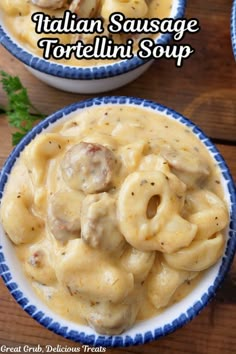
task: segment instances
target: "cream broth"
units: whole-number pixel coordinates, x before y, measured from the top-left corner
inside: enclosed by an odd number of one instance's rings
[[[84,34],[82,33],[77,35],[73,34],[37,34],[35,31],[35,23],[31,20],[31,16],[36,12],[42,11],[47,14],[56,18],[62,18],[65,10],[69,9],[67,4],[61,8],[57,9],[41,6],[40,3],[50,3],[50,1],[44,0],[39,1],[39,6],[33,5],[38,1],[16,0],[2,0],[0,3],[0,8],[4,14],[3,18],[7,28],[23,45],[27,49],[42,57],[43,49],[38,48],[37,44],[38,40],[44,37],[49,38],[59,38],[62,44],[73,43],[80,39],[85,43],[92,43],[94,38],[98,34]],[[104,35],[110,36],[107,30],[107,25],[109,22],[109,16],[112,12],[117,11],[123,12],[127,17],[142,18],[159,18],[161,19],[170,17],[173,0],[144,0],[124,2],[115,0],[89,0],[80,0],[89,6],[91,2],[96,2],[95,10],[92,14],[87,12],[82,8],[75,9],[71,8],[76,13],[80,16],[81,11],[85,18],[92,17],[104,17]],[[73,55],[70,60],[62,59],[58,60],[59,62],[74,66],[83,66],[102,65],[113,62],[112,60],[96,60],[76,59]],[[147,34],[130,36],[130,35],[120,33],[111,35],[115,43],[125,43],[129,37],[134,39],[134,50],[136,50],[138,41],[141,37],[147,37]],[[139,4],[144,3],[144,8]]]
[[[100,333],[111,334],[121,333],[139,320],[150,318],[188,294],[196,284],[203,271],[213,265],[222,254],[225,242],[224,229],[228,223],[228,212],[221,183],[220,171],[205,147],[188,128],[158,112],[129,105],[107,105],[89,108],[73,114],[64,122],[54,125],[50,132],[41,133],[25,148],[12,171],[5,189],[0,212],[3,227],[15,246],[17,255],[37,295],[55,312],[72,321],[88,324]]]

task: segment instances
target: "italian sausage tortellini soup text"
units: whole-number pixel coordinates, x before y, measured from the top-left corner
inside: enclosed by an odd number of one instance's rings
[[[136,322],[151,317],[185,296],[197,282],[201,273],[216,263],[223,253],[225,241],[225,230],[229,217],[218,168],[206,148],[188,128],[161,113],[132,105],[121,105],[117,104],[92,107],[70,115],[68,119],[54,125],[51,129],[40,134],[22,152],[9,177],[1,204],[1,221],[6,233],[13,243],[24,270],[37,294],[52,310],[70,320],[90,325],[100,334],[120,334]]]
[[[62,45],[78,43],[76,41],[81,41],[85,44],[92,44],[96,36],[105,36],[114,41],[117,45],[126,43],[131,38],[134,42],[134,50],[137,50],[140,38],[158,36],[155,34],[136,34],[120,32],[112,34],[108,32],[109,18],[112,13],[122,13],[125,18],[142,19],[147,19],[156,18],[161,19],[170,18],[172,12],[173,0],[78,0],[0,0],[0,9],[4,14],[3,18],[7,28],[24,46],[24,47],[40,56],[43,56],[43,49],[38,47],[37,43],[42,38],[58,38]],[[104,33],[86,33],[84,30],[79,33],[56,33],[54,34],[36,33],[35,28],[35,24],[31,19],[33,14],[37,12],[44,13],[52,18],[62,18],[68,9],[79,18],[86,19],[91,18],[103,20]],[[69,65],[89,66],[94,65],[104,65],[104,60],[93,59],[89,60],[76,58],[74,55],[69,59],[60,59],[62,63]],[[106,62],[113,62],[106,58]]]

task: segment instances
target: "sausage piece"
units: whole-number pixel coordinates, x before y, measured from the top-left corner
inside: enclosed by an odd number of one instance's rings
[[[117,222],[115,200],[107,193],[102,193],[94,195],[89,195],[83,200],[81,210],[81,236],[84,242],[90,246],[94,248],[102,249],[110,252],[115,251],[116,253],[123,249],[125,244],[125,240],[123,236],[119,231]]]
[[[32,4],[33,4],[40,7],[44,8],[57,9],[61,8],[66,4],[67,0],[31,0]]]
[[[70,5],[69,8],[70,11],[76,13],[79,17],[84,18],[88,18],[95,17],[96,13],[98,9],[99,4],[99,0],[73,0]]]
[[[62,174],[65,181],[70,188],[77,190],[81,190],[88,194],[105,191],[111,187],[112,175],[117,161],[112,151],[102,145],[90,143],[82,142],[68,149],[63,159],[61,165]]]
[[[83,194],[77,191],[57,191],[49,200],[48,214],[47,219],[49,228],[52,233],[57,240],[62,241],[66,241],[75,238],[80,237],[80,227],[81,229],[80,220],[80,210],[81,202]]]
[[[119,334],[125,330],[132,326],[136,319],[137,313],[139,307],[134,300],[133,303],[127,304],[123,303],[119,304],[113,304],[109,302],[105,302],[97,303],[90,307],[88,310],[87,320],[90,326],[95,329],[99,333],[108,335]]]
[[[192,187],[200,184],[208,177],[210,173],[210,169],[207,162],[201,157],[196,153],[184,150],[177,150],[173,147],[169,145],[164,145],[161,151],[161,154],[171,167],[173,173],[189,187]]]

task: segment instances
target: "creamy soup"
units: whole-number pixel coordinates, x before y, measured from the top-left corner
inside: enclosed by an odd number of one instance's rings
[[[113,39],[115,44],[126,43],[128,38],[134,39],[134,50],[137,49],[138,40],[142,37],[152,36],[154,35],[142,34],[143,35],[119,33],[111,35],[107,30],[107,26],[109,22],[109,17],[113,12],[122,12],[126,18],[157,18],[161,19],[170,17],[173,0],[129,0],[125,1],[121,0],[70,0],[72,1],[62,0],[0,0],[0,8],[4,15],[4,22],[9,30],[24,46],[24,47],[42,57],[43,50],[37,46],[38,40],[42,38],[59,38],[62,44],[71,44],[75,43],[79,40],[86,44],[93,43],[94,37],[98,35],[97,33],[93,34],[87,34],[83,33],[75,34],[37,34],[35,31],[35,23],[31,20],[31,16],[36,12],[42,12],[56,18],[62,18],[66,10],[68,10],[83,18],[102,18],[104,22],[104,33],[99,34]],[[96,60],[92,59],[88,60],[82,59],[78,59],[73,56],[69,60],[63,59],[59,60],[69,65],[89,66],[94,65],[103,65],[113,60]]]
[[[223,252],[225,242],[224,229],[228,223],[228,211],[224,197],[219,169],[205,147],[188,128],[158,112],[131,105],[106,105],[89,108],[73,114],[66,120],[53,126],[52,130],[39,134],[22,152],[10,175],[5,189],[0,212],[3,227],[15,246],[17,254],[28,278],[37,294],[52,310],[70,320],[90,325],[100,334],[119,334],[129,328],[137,321],[151,317],[186,295],[192,284],[196,284],[200,274],[217,262]]]

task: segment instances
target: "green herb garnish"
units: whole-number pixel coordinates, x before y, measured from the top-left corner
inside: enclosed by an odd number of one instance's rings
[[[0,71],[1,78],[0,79],[3,88],[7,95],[8,101],[7,107],[0,106],[0,114],[4,112],[7,116],[9,124],[17,130],[16,132],[12,134],[12,145],[18,144],[21,139],[25,136],[27,132],[31,130],[37,120],[42,119],[45,117],[31,102],[28,96],[27,90],[22,84],[18,76],[12,76],[3,71]]]

